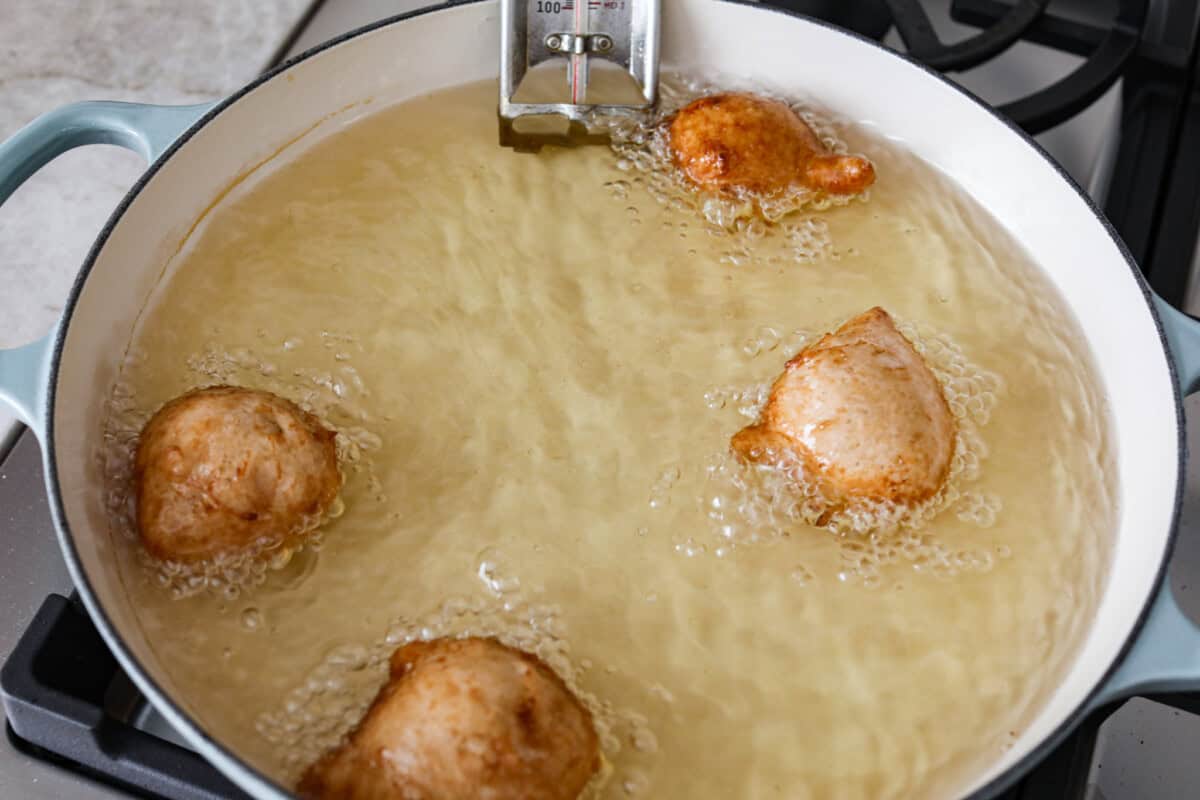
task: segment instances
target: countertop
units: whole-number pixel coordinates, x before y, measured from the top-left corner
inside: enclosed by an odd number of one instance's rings
[[[38,115],[69,102],[97,99],[179,104],[203,102],[225,96],[264,69],[313,0],[188,0],[4,0],[0,33],[0,139],[4,139]],[[73,278],[106,219],[145,166],[137,155],[113,146],[97,146],[68,152],[34,176],[0,208],[0,347],[12,347],[32,341],[49,331],[58,317]],[[0,451],[13,420],[0,410]]]

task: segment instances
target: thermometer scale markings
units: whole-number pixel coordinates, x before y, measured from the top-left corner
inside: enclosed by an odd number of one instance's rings
[[[566,53],[568,60],[568,80],[572,105],[583,103],[587,94],[590,22],[591,13],[620,12],[626,8],[626,0],[533,0],[530,4],[535,12],[544,18],[557,17],[566,12],[571,18],[569,30],[575,42],[584,42],[583,48]],[[612,49],[611,38],[604,36],[604,50]],[[552,35],[550,47],[557,48],[557,36]]]

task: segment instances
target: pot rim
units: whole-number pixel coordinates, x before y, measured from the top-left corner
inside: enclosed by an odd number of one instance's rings
[[[130,205],[169,159],[214,118],[243,97],[302,62],[349,41],[409,19],[494,0],[448,0],[443,4],[415,9],[362,26],[313,47],[271,68],[216,104],[186,130],[142,174],[105,223],[74,280],[55,333],[48,371],[45,404],[46,434],[42,449],[45,481],[56,533],[69,573],[94,623],[116,659],[140,690],[196,750],[243,789],[255,794],[269,793],[281,799],[295,795],[210,734],[130,655],[122,636],[100,603],[82,565],[66,516],[58,477],[55,441],[55,414],[59,368],[73,313],[97,258]],[[1170,354],[1166,336],[1147,281],[1121,238],[1093,200],[1049,153],[1031,136],[975,94],[907,54],[897,52],[870,38],[793,10],[770,6],[756,0],[708,0],[788,16],[885,52],[951,88],[998,120],[1050,165],[1100,223],[1132,273],[1153,322],[1167,362],[1173,388],[1178,459],[1174,471],[1176,488],[1170,524],[1157,574],[1122,645],[1098,681],[1091,687],[1083,701],[1031,750],[999,774],[967,795],[962,800],[985,800],[998,794],[1035,766],[1093,711],[1100,693],[1138,639],[1154,601],[1163,584],[1178,537],[1186,458],[1186,429],[1177,368]]]

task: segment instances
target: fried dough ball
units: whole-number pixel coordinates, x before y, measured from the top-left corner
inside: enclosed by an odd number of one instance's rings
[[[534,656],[486,637],[412,642],[391,655],[390,678],[356,728],[341,745],[310,766],[299,784],[299,795],[312,800],[471,800],[573,800],[600,766],[598,742],[590,714],[557,675]]]
[[[146,549],[158,558],[180,561],[208,559],[221,552],[242,549],[260,539],[284,541],[309,529],[333,502],[341,486],[333,431],[290,401],[264,391],[222,386],[192,391],[167,403],[150,419],[140,434],[134,465],[138,533]]]
[[[860,500],[915,504],[934,496],[947,478],[955,448],[956,424],[937,379],[885,310],[875,307],[855,317],[800,352],[786,364],[783,374],[775,381],[758,422],[734,434],[730,445],[744,461],[787,467],[799,464],[807,480],[815,480],[831,511]]]
[[[731,92],[712,95],[697,99],[679,111],[669,123],[669,142],[674,162],[692,182],[704,189],[740,189],[762,195],[778,194],[796,184],[833,194],[857,194],[874,183],[875,175],[873,164],[863,157],[830,153],[804,121],[786,103],[752,94]]]

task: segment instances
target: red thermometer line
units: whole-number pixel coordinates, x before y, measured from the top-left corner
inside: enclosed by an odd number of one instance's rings
[[[587,53],[578,54],[572,53],[570,57],[571,65],[571,103],[580,104],[586,94],[587,82]],[[591,0],[573,0],[574,30],[576,36],[581,37],[587,34],[587,7],[591,5]]]

